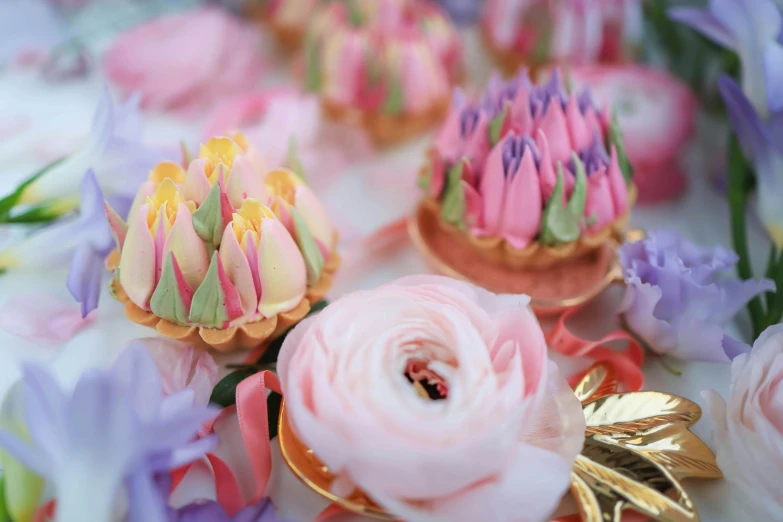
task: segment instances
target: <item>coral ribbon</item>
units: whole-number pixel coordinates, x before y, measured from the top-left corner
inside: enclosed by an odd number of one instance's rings
[[[551,331],[546,334],[547,342],[551,348],[567,356],[579,357],[583,356],[588,357],[596,361],[605,361],[610,363],[615,367],[619,380],[625,384],[629,391],[638,391],[642,389],[644,382],[644,378],[641,368],[644,357],[643,346],[626,331],[618,329],[607,334],[597,341],[591,341],[583,339],[570,332],[566,326],[566,321],[580,310],[577,308],[568,310],[562,314]],[[628,340],[628,345],[624,351],[617,351],[603,345],[615,340]],[[569,380],[572,386],[583,377],[584,371],[573,376]]]
[[[246,379],[239,384],[236,390],[236,405],[241,434],[251,462],[256,483],[256,495],[254,502],[258,501],[264,494],[271,475],[272,463],[269,430],[267,422],[268,415],[267,408],[267,389],[282,394],[278,378],[270,371],[262,371]]]

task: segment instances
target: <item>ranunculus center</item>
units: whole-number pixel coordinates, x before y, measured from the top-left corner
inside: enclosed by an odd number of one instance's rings
[[[421,397],[433,400],[445,400],[448,396],[448,383],[441,375],[429,368],[427,360],[418,358],[412,358],[407,361],[404,373],[405,377],[409,380]]]

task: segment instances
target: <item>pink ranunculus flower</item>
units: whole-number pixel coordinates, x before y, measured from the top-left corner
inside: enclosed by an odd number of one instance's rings
[[[727,479],[745,495],[748,507],[760,510],[748,520],[768,521],[783,520],[783,323],[769,327],[756,341],[750,354],[742,354],[735,358],[732,364],[732,372],[728,403],[716,391],[703,392],[708,404],[708,412],[715,425],[713,439],[719,465]]]
[[[468,284],[437,276],[416,276],[401,279],[371,291],[355,292],[331,304],[324,312],[300,324],[286,339],[278,363],[289,419],[298,436],[336,476],[335,493],[348,494],[357,486],[397,518],[414,522],[474,522],[478,520],[529,522],[546,521],[568,489],[573,463],[583,445],[585,422],[580,404],[548,355],[543,333],[524,295],[496,295]]]

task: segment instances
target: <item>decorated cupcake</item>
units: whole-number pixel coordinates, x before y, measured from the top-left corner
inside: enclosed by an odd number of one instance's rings
[[[410,0],[378,0],[373,2],[337,1],[325,5],[310,24],[305,44],[305,81],[307,89],[319,94],[327,116],[361,126],[381,145],[393,144],[425,131],[441,119],[448,109],[448,94],[462,74],[462,49],[458,34],[446,15],[436,6],[427,2]]]
[[[533,85],[524,71],[506,83],[494,77],[479,100],[469,101],[457,92],[449,115],[431,152],[428,164],[423,168],[421,182],[427,196],[420,211],[437,216],[439,244],[465,247],[493,264],[516,270],[545,270],[570,263],[593,252],[623,234],[636,191],[618,125],[593,100],[589,91],[567,93],[557,72],[544,84]]]
[[[251,151],[243,149],[241,135],[236,141],[226,137],[213,138],[201,147],[199,156],[184,166],[167,162],[157,165],[139,190],[126,225],[107,204],[107,213],[119,253],[111,288],[116,298],[125,303],[126,315],[135,322],[155,328],[163,335],[195,344],[211,346],[221,351],[254,347],[280,334],[307,314],[311,304],[321,299],[331,284],[331,274],[340,262],[335,250],[336,235],[321,204],[300,177],[290,170],[280,169],[264,174]]]
[[[483,40],[498,66],[508,75],[515,73],[522,64],[535,68],[551,62],[585,63],[622,61],[633,56],[642,37],[643,17],[641,0],[487,0],[482,23]]]

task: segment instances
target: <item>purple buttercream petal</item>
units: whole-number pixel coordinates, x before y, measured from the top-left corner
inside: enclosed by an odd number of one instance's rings
[[[736,45],[735,35],[717,17],[707,10],[691,7],[675,7],[670,9],[667,13],[670,19],[687,25],[698,31],[719,45],[730,49],[734,49]]]
[[[223,507],[215,501],[202,501],[189,504],[177,510],[176,522],[229,522],[230,520]]]

